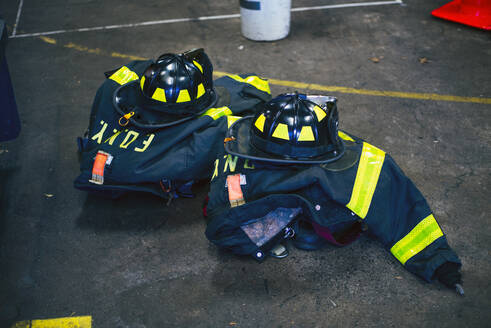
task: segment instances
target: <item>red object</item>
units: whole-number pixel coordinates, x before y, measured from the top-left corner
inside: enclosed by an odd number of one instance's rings
[[[109,154],[101,151],[98,151],[93,164],[92,173],[92,179],[88,181],[97,184],[103,184],[104,180],[104,172],[105,166],[109,156],[111,156]]]
[[[487,30],[491,30],[491,0],[455,0],[439,8],[432,11],[432,15],[444,19],[460,23],[482,29]]]

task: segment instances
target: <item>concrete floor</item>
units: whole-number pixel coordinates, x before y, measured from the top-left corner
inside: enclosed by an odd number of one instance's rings
[[[191,327],[485,327],[491,320],[491,263],[490,259],[491,229],[487,215],[491,210],[491,105],[463,100],[456,96],[491,98],[491,34],[431,17],[430,11],[449,1],[406,0],[403,5],[343,8],[292,13],[291,34],[284,40],[271,43],[250,42],[241,36],[239,18],[47,35],[49,39],[34,36],[11,38],[7,47],[7,56],[23,126],[19,139],[0,144],[0,328],[21,320],[90,315],[96,328]],[[291,256],[282,260],[269,259],[260,265],[251,258],[240,258],[217,250],[204,236],[205,225],[200,208],[208,188],[205,183],[196,187],[196,199],[178,199],[167,208],[162,200],[148,195],[133,195],[114,201],[99,199],[73,188],[72,183],[79,172],[75,140],[87,128],[90,105],[105,72],[130,61],[128,55],[153,58],[164,52],[177,52],[195,47],[204,47],[218,71],[234,73],[254,72],[267,78],[371,90],[403,92],[401,97],[365,95],[348,92],[328,92],[338,98],[342,128],[389,152],[427,198],[450,243],[462,259],[465,294],[463,298],[439,284],[428,284],[406,271],[378,242],[365,238],[343,249],[330,247],[311,253],[290,248]],[[237,1],[185,1],[75,0],[25,1],[23,5],[16,34],[179,18],[238,13]],[[13,31],[20,1],[2,1],[0,13]],[[293,7],[350,2],[345,0],[294,0]],[[454,101],[413,99],[410,93],[452,95]],[[273,95],[296,89],[273,84]],[[321,91],[300,89],[314,94]]]

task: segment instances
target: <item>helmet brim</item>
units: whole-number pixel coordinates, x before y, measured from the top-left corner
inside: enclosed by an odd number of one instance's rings
[[[339,137],[338,143],[333,150],[329,152],[316,157],[302,158],[287,158],[277,155],[259,150],[251,143],[251,136],[250,131],[254,117],[252,116],[247,116],[237,121],[229,128],[225,145],[225,149],[227,153],[243,158],[259,161],[282,164],[327,164],[338,160],[345,154],[345,147],[343,141]]]
[[[214,88],[210,90],[208,99],[205,102],[195,105],[201,107],[198,109],[193,108],[192,113],[188,110],[184,111],[177,109],[173,112],[173,109],[176,108],[175,104],[167,104],[148,98],[141,92],[139,80],[135,80],[120,86],[113,92],[113,105],[116,111],[122,116],[132,111],[138,112],[138,117],[133,117],[129,118],[129,123],[140,128],[161,128],[179,124],[194,118],[204,113],[209,109],[215,106],[218,100],[217,92]]]

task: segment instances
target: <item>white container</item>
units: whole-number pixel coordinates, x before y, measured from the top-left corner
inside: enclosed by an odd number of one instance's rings
[[[288,35],[290,28],[290,22],[291,0],[239,0],[240,4],[241,24],[241,29],[243,36],[249,39],[257,41],[272,41],[284,38]]]

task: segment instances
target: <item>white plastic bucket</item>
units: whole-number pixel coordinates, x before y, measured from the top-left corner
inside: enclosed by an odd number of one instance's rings
[[[249,39],[257,41],[272,41],[284,38],[288,35],[290,28],[290,22],[291,0],[239,0],[240,5],[241,23],[241,29],[243,36]]]

